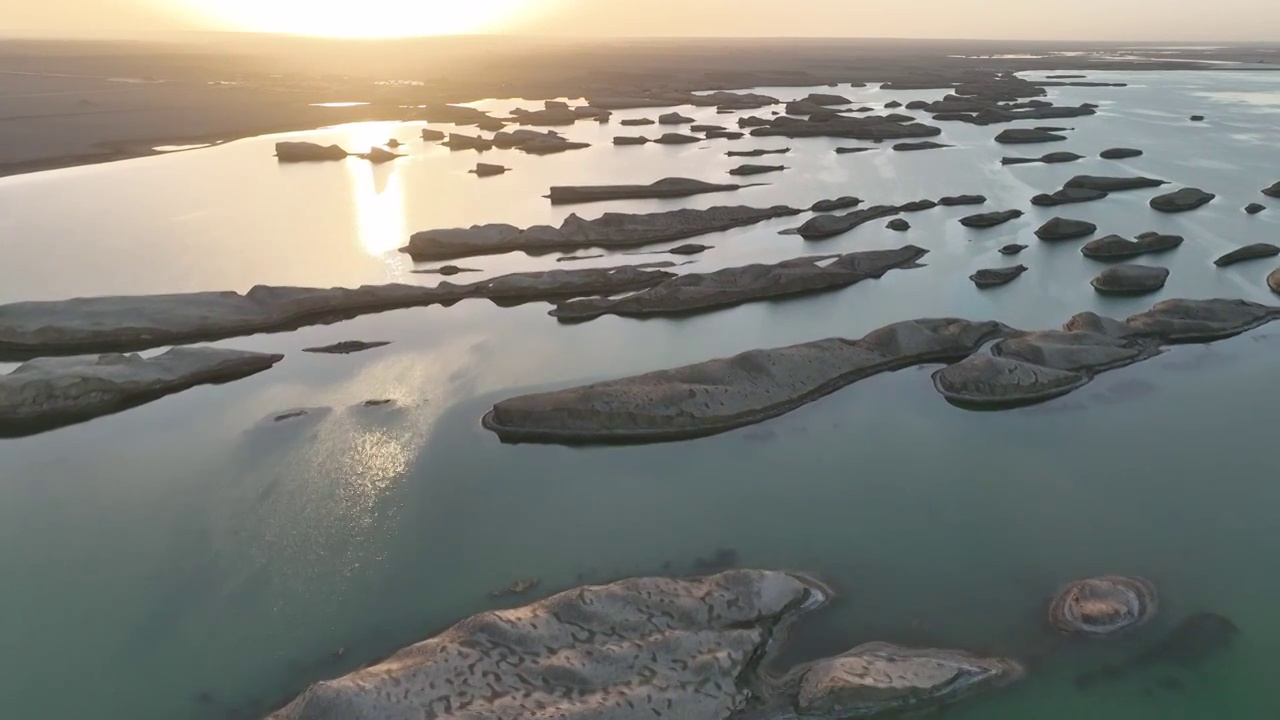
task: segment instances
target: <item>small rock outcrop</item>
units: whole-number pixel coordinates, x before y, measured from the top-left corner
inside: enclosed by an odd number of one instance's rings
[[[989,269],[981,269],[972,274],[969,278],[979,289],[983,289],[1000,286],[1011,282],[1029,269],[1024,265],[1019,264],[1015,266]]]
[[[909,213],[919,212],[932,209],[938,206],[938,203],[929,199],[923,199],[915,201],[911,201],[898,206],[898,211]]]
[[[1280,246],[1269,243],[1255,243],[1236,249],[1221,256],[1213,262],[1217,267],[1227,267],[1240,262],[1271,257],[1280,256]]]
[[[1264,195],[1275,198],[1280,198],[1280,181],[1277,181],[1276,183],[1261,191]]]
[[[684,116],[676,112],[672,112],[659,115],[658,120],[658,124],[665,125],[689,124],[695,122],[694,118]]]
[[[566,204],[629,199],[672,198],[687,197],[700,194],[733,191],[747,186],[736,184],[719,184],[684,178],[664,178],[648,185],[557,186],[552,186],[548,196],[552,204]]]
[[[1267,284],[1270,290],[1274,293],[1280,294],[1280,267],[1278,269],[1269,274],[1267,278]]]
[[[947,196],[939,199],[938,204],[942,206],[951,207],[956,206],[985,204],[988,200],[984,195],[971,194],[969,195]]]
[[[671,145],[691,144],[701,142],[702,138],[694,136],[677,133],[665,133],[652,141],[657,144]]]
[[[843,96],[832,94],[823,94],[813,93],[799,101],[821,106],[826,106],[845,105],[852,104],[851,100]]]
[[[482,137],[471,136],[455,133],[451,133],[446,141],[441,144],[452,151],[475,150],[481,152],[491,150],[494,146],[493,141]]]
[[[864,147],[838,147],[834,149],[836,154],[857,154],[870,151],[874,148]]]
[[[1013,165],[1039,163],[1050,164],[1057,164],[1076,161],[1085,157],[1071,152],[1052,152],[1036,158],[1004,157],[1001,161],[1002,165]]]
[[[885,225],[887,229],[898,232],[903,232],[909,230],[911,226],[907,220],[899,218],[891,220]]]
[[[114,354],[60,358],[46,357],[28,361],[0,378],[0,436],[30,435],[112,413],[199,385],[227,382],[268,370],[284,356],[209,347],[178,347],[153,357]]]
[[[1266,206],[1259,203],[1251,203],[1244,208],[1245,212],[1250,215],[1255,215],[1267,210]]]
[[[1169,251],[1181,245],[1184,241],[1183,236],[1162,234],[1152,232],[1139,235],[1136,240],[1130,240],[1117,235],[1108,235],[1088,242],[1080,250],[1085,257],[1098,260],[1117,260],[1131,258],[1147,254]]]
[[[1197,188],[1183,188],[1179,190],[1152,198],[1149,203],[1152,208],[1160,212],[1171,213],[1184,212],[1194,210],[1210,202],[1216,198],[1215,194],[1206,192]]]
[[[649,144],[652,141],[648,138],[643,136],[615,136],[611,142],[616,146],[629,146]]]
[[[1015,209],[1005,211],[984,213],[967,216],[960,219],[959,221],[963,226],[971,228],[988,228],[996,226],[1021,217],[1025,214],[1022,210]]]
[[[1048,221],[1035,231],[1035,236],[1044,241],[1060,241],[1083,237],[1096,232],[1097,226],[1092,222],[1056,217]]]
[[[1080,175],[1072,178],[1065,183],[1064,188],[1087,189],[1111,193],[1119,191],[1157,187],[1167,184],[1167,181],[1145,177],[1116,177]]]
[[[838,198],[822,200],[815,203],[808,209],[813,212],[817,212],[828,213],[857,206],[863,201],[859,198],[851,196],[843,196]]]
[[[506,166],[484,163],[477,163],[476,167],[469,172],[480,177],[490,177],[504,174],[510,170]]]
[[[782,234],[797,234],[807,240],[816,240],[835,236],[851,230],[867,222],[899,214],[899,210],[896,206],[876,205],[841,215],[829,214],[817,215],[797,228],[783,231]]]
[[[1201,115],[1192,115],[1189,119],[1193,122],[1201,122],[1205,120],[1205,116]]]
[[[999,248],[998,252],[1003,255],[1015,255],[1020,253],[1028,247],[1027,245],[1015,243],[1007,244]]]
[[[772,166],[748,164],[744,164],[729,170],[728,174],[734,176],[746,176],[762,174],[782,171],[788,169],[784,166]]]
[[[1005,129],[994,138],[997,143],[1008,144],[1025,144],[1064,141],[1067,137],[1059,134],[1033,129]]]
[[[1047,614],[1050,624],[1062,632],[1096,637],[1110,635],[1137,627],[1151,619],[1158,611],[1158,596],[1154,585],[1142,578],[1122,576],[1103,576],[1073,582],[1066,586],[1051,603]]]
[[[1122,265],[1106,269],[1090,282],[1099,295],[1141,295],[1157,291],[1164,287],[1170,272],[1166,268],[1138,265]]]
[[[1142,156],[1144,153],[1142,150],[1130,148],[1112,148],[1104,150],[1099,154],[1102,159],[1116,160]]]
[[[312,162],[341,160],[348,157],[349,153],[337,145],[322,146],[316,143],[304,142],[278,142],[275,146],[276,156],[279,162]]]
[[[760,157],[765,155],[778,154],[788,154],[791,148],[778,148],[776,149],[755,149],[743,151],[728,151],[724,154],[728,157]]]
[[[894,144],[892,149],[899,152],[906,151],[916,151],[952,147],[951,145],[929,141],[921,141],[917,142],[907,142]]]
[[[631,118],[622,120],[618,123],[623,126],[646,126],[655,124],[655,120],[648,118]]]
[[[858,252],[837,256],[821,256],[798,258],[769,265],[757,264],[723,269],[707,273],[693,273],[680,275],[652,288],[619,298],[580,298],[566,301],[556,306],[550,314],[563,322],[582,322],[608,314],[630,317],[645,317],[663,315],[683,315],[739,305],[745,303],[822,292],[847,287],[863,280],[881,277],[890,270],[921,267],[916,262],[928,251],[909,245],[899,249]]]
[[[341,354],[345,355],[386,346],[392,344],[388,341],[345,341],[325,346],[304,348],[303,352],[318,354]]]
[[[442,141],[447,138],[447,134],[441,131],[427,128],[421,129],[421,139],[428,142]]]
[[[1039,194],[1030,199],[1033,205],[1044,207],[1050,207],[1067,204],[1096,201],[1108,197],[1109,193],[1099,190],[1080,188],[1073,188],[1067,187],[1050,194]]]
[[[675,255],[687,256],[699,254],[714,247],[696,243],[688,243],[677,246],[666,251],[667,253]]]

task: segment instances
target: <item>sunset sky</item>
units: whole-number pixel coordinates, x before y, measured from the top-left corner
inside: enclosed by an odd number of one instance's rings
[[[236,30],[329,36],[364,37],[503,32],[569,36],[783,36],[1128,40],[1275,40],[1280,23],[1280,3],[1267,0],[1217,0],[1211,3],[1179,3],[1168,0],[1076,0],[1070,3],[1051,3],[1040,0],[784,0],[648,0],[640,4],[610,0],[156,0],[19,0],[0,17],[0,31],[36,32],[42,34],[117,34],[174,30]]]

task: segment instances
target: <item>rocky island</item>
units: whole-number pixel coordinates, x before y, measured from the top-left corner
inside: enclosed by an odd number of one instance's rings
[[[680,198],[707,193],[734,191],[752,185],[728,184],[719,184],[684,178],[665,178],[646,185],[555,186],[550,189],[548,197],[552,204],[567,204],[626,199],[669,198]]]

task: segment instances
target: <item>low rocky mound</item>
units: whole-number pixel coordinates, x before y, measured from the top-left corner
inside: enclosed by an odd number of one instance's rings
[[[1109,635],[1131,629],[1148,621],[1157,613],[1158,597],[1154,586],[1143,578],[1119,576],[1104,576],[1072,582],[1061,591],[1051,604],[1048,613],[1050,624],[1064,633],[1077,634],[1097,637]]]
[[[886,225],[887,229],[898,232],[904,232],[910,229],[910,224],[906,219],[896,218],[889,221]]]
[[[1015,255],[1020,253],[1028,247],[1027,245],[1015,243],[1007,244],[999,248],[998,252],[1003,255]]]
[[[479,177],[490,177],[504,174],[510,169],[501,165],[482,163],[477,163],[476,167],[468,172],[475,174]]]
[[[684,209],[653,213],[607,213],[594,220],[585,220],[572,213],[557,229],[550,226],[534,226],[523,230],[510,225],[494,224],[451,229],[430,230],[414,233],[402,251],[421,261],[439,260],[520,251],[534,254],[591,247],[622,248],[667,242],[754,224],[769,219],[800,214],[800,210],[784,206],[757,208],[742,206],[717,206],[704,210]]]
[[[922,200],[912,201],[897,206],[900,212],[907,212],[911,213],[924,211],[937,207],[938,203],[929,199],[920,199]]]
[[[1037,158],[1003,157],[1001,163],[1004,165],[1013,165],[1039,163],[1050,164],[1056,164],[1076,161],[1085,157],[1071,152],[1055,152],[1046,154]]]
[[[777,149],[755,149],[743,151],[728,151],[724,154],[728,157],[758,157],[773,154],[788,154],[791,148],[779,148]]]
[[[1265,195],[1276,198],[1280,198],[1280,181],[1277,181],[1274,185],[1260,191]]]
[[[434,129],[424,128],[421,132],[421,140],[432,142],[445,140],[447,137],[446,133]]]
[[[278,142],[275,146],[276,156],[279,162],[308,162],[341,160],[347,158],[349,153],[337,145],[322,146],[314,143],[306,142]]]
[[[1266,206],[1259,203],[1251,203],[1244,208],[1245,212],[1250,215],[1255,215],[1267,210]]]
[[[618,123],[623,126],[646,126],[655,124],[655,120],[648,118],[631,118],[622,120]]]
[[[1151,232],[1137,236],[1137,240],[1129,240],[1117,235],[1108,235],[1086,243],[1080,251],[1083,255],[1092,259],[1103,260],[1115,260],[1131,258],[1146,254],[1164,252],[1180,246],[1184,241],[1183,236],[1162,234]]]
[[[668,145],[691,144],[701,142],[703,139],[694,136],[678,133],[666,133],[653,140],[654,143]]]
[[[752,302],[822,292],[846,287],[866,279],[881,277],[890,270],[921,267],[916,262],[928,251],[909,245],[899,249],[858,252],[837,256],[821,256],[798,258],[769,265],[757,264],[723,269],[707,273],[692,273],[678,276],[646,290],[619,298],[579,298],[561,303],[550,314],[562,321],[577,322],[589,320],[608,314],[631,317],[666,315],[685,315]]]
[[[615,146],[626,146],[643,145],[652,142],[649,138],[642,136],[615,136],[612,141]]]
[[[1058,241],[1072,239],[1085,236],[1096,232],[1097,228],[1095,224],[1085,221],[1056,217],[1047,222],[1035,231],[1037,237],[1045,241]]]
[[[1023,211],[1015,209],[1005,211],[985,213],[967,216],[960,219],[959,222],[966,227],[975,228],[990,228],[1021,217],[1024,215]]]
[[[1124,159],[1142,156],[1144,153],[1142,150],[1130,148],[1112,148],[1100,152],[1100,158],[1113,160]]]
[[[867,222],[899,214],[900,210],[896,206],[876,205],[841,215],[827,214],[815,216],[797,228],[786,230],[781,234],[797,234],[807,240],[816,240],[835,236],[851,230]]]
[[[628,199],[669,198],[678,198],[707,193],[734,191],[748,186],[736,184],[719,184],[684,178],[666,178],[647,185],[556,186],[551,188],[548,197],[553,204],[565,204]]]
[[[1152,198],[1149,203],[1152,208],[1161,212],[1172,213],[1191,211],[1204,205],[1215,199],[1216,195],[1196,188],[1184,188],[1177,191]]]
[[[1167,184],[1167,181],[1145,177],[1116,177],[1080,175],[1072,178],[1065,183],[1064,188],[1075,188],[1093,190],[1105,192],[1114,192],[1127,190],[1157,187]]]
[[[818,212],[827,213],[856,206],[861,204],[862,200],[856,197],[850,196],[843,196],[838,198],[823,200],[814,203],[809,209],[814,212]]]
[[[1269,288],[1272,292],[1280,294],[1280,267],[1278,269],[1269,274],[1267,278],[1267,283]]]
[[[304,347],[303,352],[318,354],[339,354],[343,355],[361,352],[386,346],[392,344],[388,341],[343,341],[329,345],[305,348]]]
[[[853,117],[837,116],[821,119],[810,118],[780,117],[765,122],[751,131],[752,136],[763,137],[778,136],[795,138],[814,137],[830,137],[865,140],[903,140],[941,135],[940,128],[923,124],[906,115]]]
[[[955,206],[985,204],[987,200],[986,196],[973,194],[967,195],[949,196],[943,197],[938,200],[938,205],[950,207]]]
[[[922,141],[918,142],[913,142],[897,143],[891,148],[895,151],[916,151],[952,147],[951,145],[939,143],[932,141]]]
[[[972,274],[969,279],[980,289],[984,289],[1004,285],[1012,281],[1028,270],[1027,266],[1019,264],[1015,266],[990,269],[981,269]]]
[[[492,140],[476,136],[471,136],[455,133],[450,133],[448,140],[441,144],[453,151],[474,150],[482,152],[493,149],[494,145]]]
[[[1092,280],[1091,284],[1098,293],[1106,295],[1139,295],[1151,293],[1163,288],[1170,272],[1165,268],[1139,265],[1121,265],[1104,271]]]
[[[746,176],[762,174],[782,171],[788,169],[784,166],[773,166],[749,164],[745,164],[729,170],[728,174],[734,176]]]
[[[1257,259],[1280,256],[1280,246],[1269,243],[1257,243],[1244,246],[1221,256],[1213,262],[1217,267],[1226,267],[1241,262]]]
[[[681,115],[680,113],[673,112],[663,114],[658,117],[658,123],[665,125],[688,124],[695,122],[694,118]]]
[[[1007,129],[997,135],[994,141],[1004,144],[1024,144],[1063,141],[1068,138],[1064,135],[1033,129]]]
[[[267,370],[284,356],[208,347],[179,347],[153,357],[114,354],[63,358],[38,358],[25,363],[0,378],[0,435],[27,435],[109,414],[202,384],[227,382]]]
[[[1036,206],[1049,207],[1067,204],[1096,201],[1108,197],[1109,193],[1099,190],[1080,188],[1064,188],[1049,194],[1038,194],[1031,199],[1031,203]]]

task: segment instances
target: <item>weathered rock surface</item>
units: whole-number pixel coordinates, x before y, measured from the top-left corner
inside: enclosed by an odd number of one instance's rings
[[[966,227],[975,228],[990,228],[1021,217],[1025,214],[1022,210],[1015,209],[1005,211],[984,213],[967,216],[960,219],[959,222]]]
[[[1280,181],[1278,181],[1271,186],[1260,191],[1265,195],[1276,198],[1280,198]]]
[[[876,205],[842,215],[828,214],[815,216],[797,228],[783,231],[782,234],[797,234],[808,240],[823,239],[847,232],[867,222],[899,214],[899,210],[896,206]]]
[[[343,341],[332,345],[304,348],[302,352],[321,354],[350,354],[386,346],[392,343],[388,341],[375,341],[371,342],[363,341]]]
[[[600,443],[672,441],[720,433],[781,415],[864,378],[914,365],[964,358],[990,340],[1003,336],[1010,329],[996,322],[975,323],[954,319],[906,321],[879,329],[856,341],[833,338],[786,347],[751,351],[735,356],[581,387],[523,396],[499,402],[484,418],[483,425],[507,442]]]
[[[778,148],[776,149],[755,149],[743,151],[728,151],[724,154],[728,157],[758,157],[773,154],[788,154],[791,148]]]
[[[1105,150],[1100,153],[1100,158],[1113,160],[1124,159],[1142,156],[1145,153],[1141,150],[1132,148],[1111,148]]]
[[[666,251],[670,254],[686,256],[698,254],[714,247],[696,243],[688,243],[677,246]]]
[[[200,292],[183,294],[97,297],[0,305],[0,357],[85,353],[121,350],[136,350],[323,324],[393,309],[453,303],[469,298],[486,298],[501,304],[563,299],[583,295],[605,295],[638,291],[672,277],[671,273],[654,269],[627,266],[509,274],[460,286],[446,281],[434,287],[403,284],[371,285],[353,289],[256,286],[243,295],[235,292]]]
[[[666,125],[687,124],[695,122],[694,118],[689,117],[675,112],[659,115],[658,120],[658,124]]]
[[[1201,343],[1228,338],[1261,326],[1277,318],[1280,308],[1273,307],[1238,299],[1220,299],[1198,300],[1172,299],[1156,303],[1151,310],[1130,317],[1124,322],[1132,331],[1156,338],[1165,343]]]
[[[1103,271],[1090,282],[1098,293],[1106,295],[1137,295],[1151,293],[1163,288],[1170,272],[1166,268],[1138,265],[1120,265]]]
[[[1095,190],[1109,193],[1126,190],[1158,187],[1168,183],[1166,181],[1145,177],[1114,177],[1081,175],[1074,177],[1066,182],[1063,187]]]
[[[1048,614],[1050,624],[1062,632],[1096,637],[1110,635],[1141,625],[1155,615],[1158,609],[1158,598],[1155,586],[1143,578],[1120,576],[1103,576],[1073,582],[1066,586],[1051,603]]]
[[[820,256],[797,258],[770,265],[758,264],[723,269],[708,273],[692,273],[678,276],[647,290],[619,298],[582,298],[561,303],[550,314],[562,321],[586,321],[608,314],[632,317],[696,313],[751,302],[827,291],[846,287],[866,279],[881,277],[890,270],[921,267],[916,263],[928,251],[909,245],[899,249],[858,252],[837,256]]]
[[[799,679],[796,707],[801,718],[849,718],[898,717],[941,708],[959,700],[1012,683],[1025,675],[1023,667],[1014,660],[1002,658],[984,658],[956,650],[908,648],[881,642],[863,644],[840,656],[816,662]]]
[[[1195,188],[1183,188],[1174,192],[1157,196],[1151,199],[1149,204],[1155,210],[1168,213],[1184,212],[1196,209],[1212,201],[1217,195]]]
[[[899,218],[891,220],[885,225],[887,229],[899,232],[903,232],[909,230],[911,226],[907,220]]]
[[[922,141],[918,142],[908,142],[895,144],[892,148],[895,151],[914,151],[952,147],[951,145],[939,143],[932,141]]]
[[[932,209],[938,206],[938,202],[928,199],[920,199],[922,200],[911,201],[898,206],[897,207],[900,212],[913,213]]]
[[[1254,243],[1231,251],[1217,258],[1213,263],[1219,267],[1226,267],[1241,262],[1280,255],[1280,246],[1269,243]]]
[[[1095,224],[1085,221],[1056,217],[1048,221],[1034,232],[1039,239],[1046,241],[1060,241],[1083,237],[1096,232],[1097,228]]]
[[[1007,244],[999,248],[998,252],[1003,255],[1015,255],[1028,248],[1028,246],[1023,244],[1012,243],[1011,244]]]
[[[1085,157],[1075,153],[1069,152],[1052,152],[1036,158],[1004,157],[1001,162],[1004,165],[1013,165],[1037,163],[1056,164],[1076,161]]]
[[[1130,258],[1152,253],[1166,252],[1179,246],[1185,241],[1182,236],[1153,233],[1144,233],[1135,240],[1129,240],[1117,235],[1108,235],[1088,242],[1080,249],[1083,255],[1092,259],[1105,260],[1114,260]]]
[[[979,288],[983,289],[1000,286],[1011,282],[1022,274],[1027,271],[1027,267],[1021,264],[1014,266],[989,269],[981,269],[972,274],[969,279]]]
[[[1030,199],[1033,205],[1045,207],[1051,207],[1066,204],[1095,201],[1108,197],[1109,193],[1099,190],[1080,188],[1068,188],[1061,189],[1050,194],[1039,194]]]
[[[922,110],[928,107],[929,103],[928,101],[920,100],[906,102],[905,109],[913,111]]]
[[[1004,144],[1024,144],[1062,141],[1068,139],[1063,135],[1032,129],[1005,129],[994,138],[996,142]]]
[[[199,385],[231,381],[266,370],[281,360],[284,356],[208,347],[185,347],[172,349],[155,357],[113,354],[62,358],[40,358],[28,361],[0,378],[0,435],[28,435],[112,413]]]
[[[938,200],[939,205],[950,207],[955,206],[972,205],[985,204],[987,200],[986,196],[973,194],[967,195],[949,196],[943,197]]]
[[[1267,210],[1266,206],[1259,203],[1251,203],[1244,208],[1245,212],[1250,215],[1255,215]]]
[[[431,638],[402,650],[378,664],[314,685],[267,720],[464,720],[475,718],[502,720],[560,719],[565,720],[636,720],[674,713],[683,720],[722,720],[749,710],[758,700],[752,690],[761,683],[758,667],[771,655],[796,617],[822,604],[830,591],[804,576],[772,571],[736,570],[704,578],[685,579],[637,578],[606,585],[573,589],[520,608],[481,613]]]
[[[1275,293],[1280,294],[1280,268],[1279,268],[1268,275],[1267,279],[1267,283],[1270,290]]]
[[[477,163],[476,167],[468,172],[475,174],[479,177],[488,177],[505,174],[510,169],[501,165],[482,163]]]
[[[814,212],[821,212],[825,213],[853,207],[861,204],[862,200],[856,197],[850,196],[843,196],[838,198],[821,200],[813,204],[809,209]]]
[[[615,136],[612,141],[614,145],[619,146],[643,145],[652,142],[649,138],[642,136]]]
[[[652,141],[656,144],[670,145],[691,144],[701,142],[702,138],[694,136],[677,133],[665,133]]]
[[[558,227],[534,226],[523,230],[510,225],[498,224],[424,231],[412,234],[408,245],[400,250],[419,260],[436,260],[519,251],[535,254],[592,247],[609,248],[626,248],[672,241],[753,224],[769,219],[800,214],[800,210],[784,206],[757,209],[744,206],[716,206],[705,210],[685,209],[653,213],[607,213],[594,220],[585,220],[573,213]]]
[[[772,166],[749,164],[744,164],[728,171],[728,175],[739,176],[746,176],[776,172],[782,171],[788,169],[784,166]]]
[[[708,193],[732,191],[751,186],[736,184],[719,184],[684,178],[664,178],[648,185],[555,186],[551,188],[548,197],[553,204],[565,204],[630,199],[667,198],[679,198]]]
[[[276,156],[279,162],[305,162],[341,160],[348,157],[349,153],[337,145],[322,146],[314,143],[306,142],[278,142],[275,146]]]

